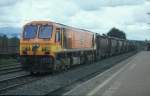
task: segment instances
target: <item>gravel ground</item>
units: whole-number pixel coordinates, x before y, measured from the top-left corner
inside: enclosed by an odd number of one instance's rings
[[[44,76],[43,79],[36,81],[35,82],[24,85],[22,87],[12,90],[11,90],[6,93],[3,94],[5,95],[44,95],[49,94],[54,91],[57,90],[57,89],[73,83],[74,82],[97,71],[105,70],[111,67],[112,66],[108,67],[108,65],[112,65],[116,64],[120,61],[123,60],[128,57],[132,55],[130,54],[134,54],[132,53],[128,53],[126,54],[117,56],[106,59],[101,61],[94,64],[82,65],[78,67],[73,68],[70,70],[66,72],[61,72],[61,73],[56,75],[52,75]]]

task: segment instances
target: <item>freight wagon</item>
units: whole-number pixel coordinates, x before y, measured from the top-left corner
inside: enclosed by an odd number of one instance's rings
[[[19,39],[17,38],[8,38],[5,36],[0,36],[0,55],[14,55],[19,53],[18,48],[19,50]]]

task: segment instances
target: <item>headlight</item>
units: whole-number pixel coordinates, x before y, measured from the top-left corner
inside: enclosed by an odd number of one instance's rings
[[[50,50],[50,48],[48,47],[44,47],[46,48],[42,48],[42,51],[49,52]]]
[[[33,47],[39,48],[41,46],[38,44],[33,44]]]
[[[45,47],[45,51],[50,51],[49,47]]]
[[[22,47],[23,52],[24,51],[28,51],[28,48],[26,47]]]

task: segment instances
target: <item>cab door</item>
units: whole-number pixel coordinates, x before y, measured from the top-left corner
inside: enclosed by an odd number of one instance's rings
[[[60,28],[56,28],[55,41],[56,43],[60,43],[61,41],[61,29]]]

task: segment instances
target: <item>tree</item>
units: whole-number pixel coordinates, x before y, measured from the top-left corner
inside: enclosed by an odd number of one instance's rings
[[[19,38],[15,36],[10,38],[9,38],[8,42],[9,44],[7,45],[12,46],[19,46]]]
[[[2,41],[1,44],[2,42],[2,47],[4,51],[7,51],[8,47],[7,49],[8,43],[8,39],[7,35],[3,35],[2,37]]]
[[[126,34],[122,31],[116,28],[112,28],[107,34],[109,36],[118,38],[122,39],[126,39]]]

